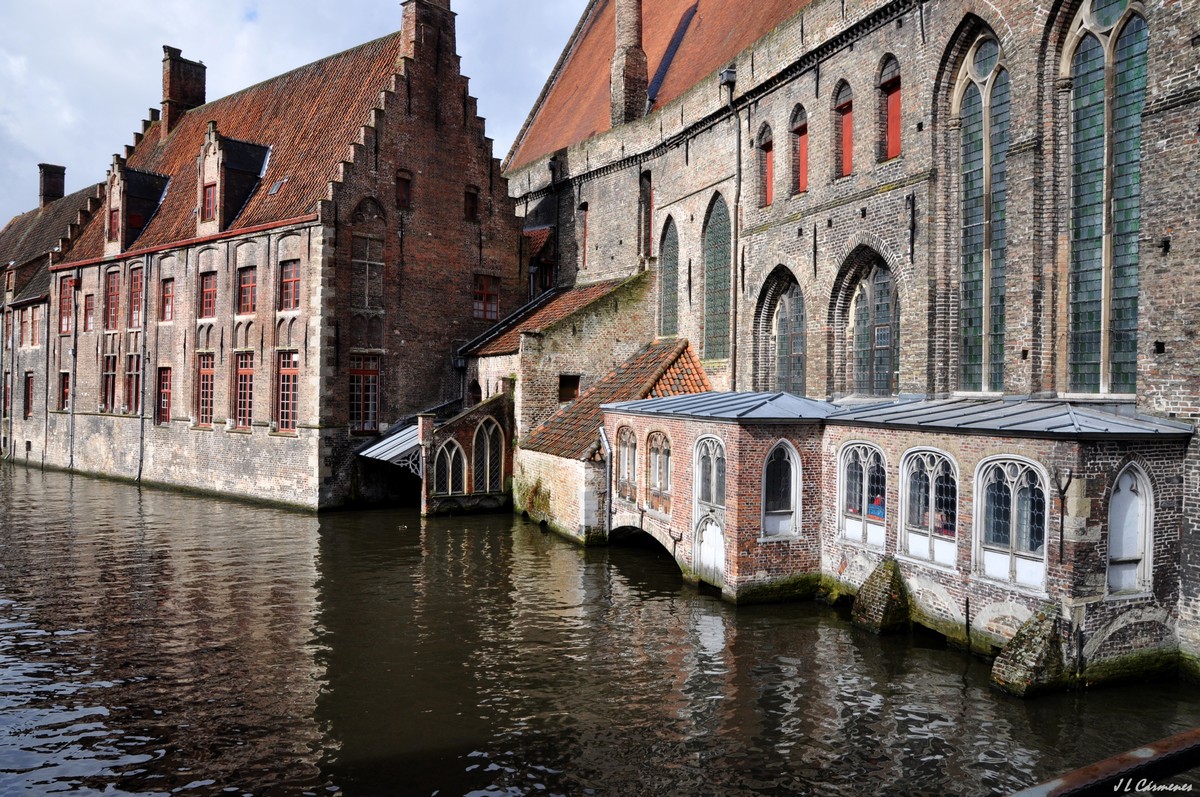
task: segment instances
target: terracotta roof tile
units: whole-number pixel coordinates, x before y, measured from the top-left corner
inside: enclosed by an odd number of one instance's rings
[[[649,345],[582,393],[577,399],[530,433],[522,446],[528,449],[571,459],[579,459],[589,456],[597,441],[597,431],[603,419],[602,404],[712,390],[703,368],[685,339],[675,340],[659,340]]]
[[[670,58],[655,99],[655,108],[662,107],[711,74],[732,62],[737,54],[809,4],[810,0],[755,0],[752,4],[727,0],[656,0],[643,4],[643,45],[648,61],[648,73],[653,83],[667,54]],[[595,0],[585,11],[575,37],[569,45],[574,47],[549,79],[540,103],[534,108],[508,159],[507,169],[520,168],[549,153],[610,129],[610,63],[615,47],[615,0]],[[686,25],[675,51],[669,54],[669,45],[684,21]]]
[[[612,280],[564,290],[551,296],[546,302],[533,303],[501,322],[494,328],[495,336],[482,338],[478,344],[468,344],[462,351],[463,355],[490,356],[514,353],[518,351],[521,332],[541,331],[612,292],[623,284],[625,280]]]
[[[76,221],[79,213],[86,207],[89,198],[103,196],[102,185],[93,185],[54,201],[44,207],[35,209],[14,217],[0,232],[0,265],[4,265],[11,261],[21,265],[46,254],[58,244],[59,239],[67,236],[68,226]]]
[[[398,72],[403,40],[398,32],[313,63],[186,112],[164,143],[160,137],[160,121],[151,125],[126,162],[129,168],[171,177],[163,202],[131,248],[140,249],[195,238],[196,164],[208,123],[215,120],[220,136],[271,147],[265,174],[239,214],[226,229],[233,231],[314,213],[316,201],[327,197],[329,182],[336,178],[338,162],[350,158],[350,144],[358,139],[360,127],[368,122],[370,110],[379,104],[380,92],[390,85],[390,77]],[[72,261],[103,256],[103,239],[99,236],[88,236],[72,249]],[[276,181],[288,179],[274,196],[267,191]],[[92,219],[91,228],[103,223]]]

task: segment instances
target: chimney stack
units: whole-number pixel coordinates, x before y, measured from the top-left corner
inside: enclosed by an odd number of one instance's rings
[[[202,63],[182,58],[180,49],[164,45],[163,72],[163,88],[161,122],[161,138],[165,140],[186,111],[205,104],[205,84],[206,68]]]
[[[613,127],[641,118],[646,112],[648,84],[648,71],[647,58],[642,45],[642,0],[616,0],[616,45],[611,67],[611,123]]]
[[[65,175],[65,167],[51,164],[42,163],[38,164],[39,172],[39,208],[43,208],[64,197]]]

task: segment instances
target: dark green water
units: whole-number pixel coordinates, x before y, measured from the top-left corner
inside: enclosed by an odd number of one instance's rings
[[[990,690],[987,663],[944,648],[934,636],[880,639],[854,631],[840,613],[810,604],[736,609],[683,584],[672,560],[652,547],[583,551],[508,515],[424,522],[411,510],[346,513],[317,517],[18,468],[0,469],[0,794],[618,795],[999,794],[1200,723],[1200,695],[1181,684],[1127,687],[1020,702]]]

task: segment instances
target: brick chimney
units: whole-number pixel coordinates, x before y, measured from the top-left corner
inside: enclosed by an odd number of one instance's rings
[[[182,58],[180,49],[164,45],[162,110],[161,115],[161,136],[164,140],[179,122],[185,112],[205,103],[205,85],[206,67],[202,63]]]
[[[437,72],[457,60],[455,34],[455,15],[451,8],[450,0],[403,0],[402,4],[402,29],[404,36],[403,56],[415,60],[422,60],[418,51],[423,52]]]
[[[616,43],[611,65],[611,123],[613,127],[641,118],[645,114],[648,88],[648,71],[647,58],[642,45],[642,0],[616,0]]]
[[[39,172],[39,207],[42,208],[64,197],[65,173],[65,167],[51,164],[42,163],[38,164]]]

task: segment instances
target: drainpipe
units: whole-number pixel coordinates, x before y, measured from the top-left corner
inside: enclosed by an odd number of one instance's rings
[[[79,309],[79,299],[82,294],[82,269],[75,269],[72,303],[72,326],[70,383],[68,428],[68,471],[73,469],[76,415],[77,385],[77,370],[80,314]]]
[[[612,473],[612,450],[604,428],[601,426],[599,430],[601,443],[605,457],[605,486],[604,490],[605,504],[605,532],[607,540],[611,532],[612,524],[612,506],[611,495]]]
[[[146,426],[146,392],[148,377],[147,331],[149,326],[149,321],[147,314],[150,286],[154,284],[152,278],[153,257],[147,257],[143,269],[143,281],[141,303],[140,361],[141,375],[139,390],[139,428],[137,473],[136,480],[139,484],[142,479],[144,461]]]
[[[731,329],[729,370],[730,376],[730,390],[737,391],[738,294],[740,269],[739,246],[740,204],[742,181],[742,141],[740,113],[735,107],[733,98],[736,81],[736,65],[731,65],[720,72],[720,85],[728,89],[729,108],[735,119],[735,143],[736,147],[735,162],[735,179],[732,226],[732,248],[730,314]]]

